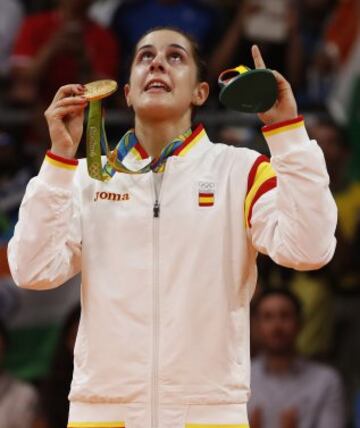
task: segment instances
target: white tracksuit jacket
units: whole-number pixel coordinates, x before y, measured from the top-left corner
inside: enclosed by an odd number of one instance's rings
[[[315,141],[310,141],[301,118],[262,129],[270,148],[272,168],[256,151],[211,143],[203,129],[198,128],[187,141],[187,146],[181,154],[168,159],[159,195],[157,195],[153,172],[140,175],[116,174],[109,182],[103,183],[89,178],[84,160],[77,165],[48,154],[37,177],[30,181],[20,209],[19,220],[7,252],[14,281],[21,287],[40,290],[56,287],[78,272],[82,272],[82,314],[75,349],[73,378],[70,395],[69,427],[184,428],[226,427],[231,428],[247,427],[246,403],[249,395],[249,303],[257,280],[256,259],[257,251],[268,254],[278,264],[301,270],[320,268],[332,258],[335,247],[336,206],[328,188],[329,180],[322,152]],[[139,160],[129,159],[128,166],[138,167]]]

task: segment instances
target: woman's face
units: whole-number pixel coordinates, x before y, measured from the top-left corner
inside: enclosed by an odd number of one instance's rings
[[[176,119],[188,114],[190,119],[192,105],[200,105],[204,103],[208,95],[209,88],[207,82],[197,82],[197,68],[193,56],[191,44],[183,35],[171,30],[158,30],[147,35],[138,43],[132,65],[129,84],[125,85],[125,94],[128,106],[132,106],[137,116],[155,120]]]

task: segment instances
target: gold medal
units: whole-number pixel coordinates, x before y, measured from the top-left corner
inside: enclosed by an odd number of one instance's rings
[[[93,101],[100,100],[112,94],[116,91],[118,86],[116,81],[112,80],[100,80],[94,81],[89,83],[85,85],[85,91],[84,95],[89,101]]]

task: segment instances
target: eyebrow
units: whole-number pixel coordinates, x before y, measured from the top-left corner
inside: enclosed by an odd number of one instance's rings
[[[187,49],[186,49],[182,46],[176,43],[171,43],[173,44],[168,45],[168,47],[178,48],[182,50],[187,54],[189,54],[188,53]],[[137,52],[139,52],[141,50],[149,48],[154,48],[154,45],[150,44],[146,44],[148,45],[144,45],[138,48]]]

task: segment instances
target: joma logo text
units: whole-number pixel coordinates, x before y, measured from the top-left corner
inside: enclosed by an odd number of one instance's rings
[[[129,200],[130,198],[129,194],[127,193],[120,194],[118,193],[106,192],[102,191],[104,192],[96,192],[96,194],[94,200],[95,201],[102,200],[121,201]]]

